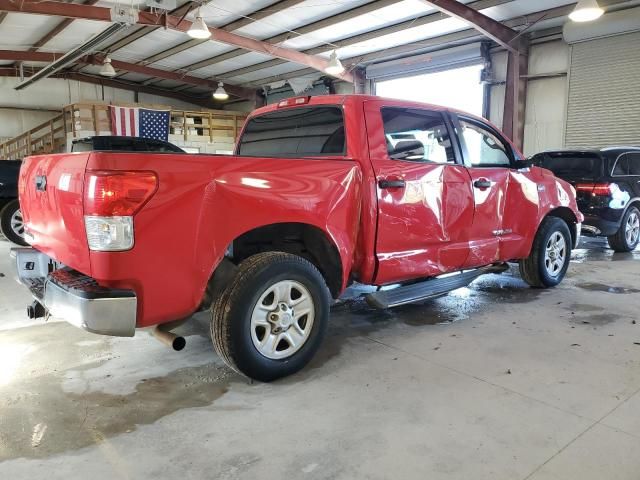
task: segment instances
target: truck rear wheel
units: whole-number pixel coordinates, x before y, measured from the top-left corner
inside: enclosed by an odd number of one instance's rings
[[[547,288],[556,286],[562,281],[567,271],[570,262],[572,239],[568,226],[562,219],[555,217],[547,217],[542,221],[535,238],[530,256],[519,262],[521,277],[531,286],[538,288]]]
[[[624,215],[620,228],[616,234],[608,237],[608,241],[611,248],[617,252],[631,252],[637,247],[640,242],[640,210],[633,205]]]
[[[9,202],[0,211],[0,231],[8,240],[17,245],[26,246],[28,245],[24,238],[24,224],[18,201],[17,199]]]
[[[216,351],[229,366],[238,372],[258,381],[268,382],[297,372],[309,362],[319,348],[327,329],[330,302],[328,290],[322,276],[313,264],[298,256],[280,252],[269,252],[255,255],[241,262],[235,276],[215,302],[212,309],[211,334]]]

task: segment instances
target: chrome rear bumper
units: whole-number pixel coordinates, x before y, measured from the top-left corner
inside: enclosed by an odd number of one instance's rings
[[[41,303],[50,316],[63,319],[76,326],[92,333],[115,336],[133,336],[135,332],[137,308],[137,298],[132,290],[119,290],[100,287],[94,279],[68,268],[33,248],[15,248],[10,251],[16,262],[18,281],[27,287],[37,301]]]

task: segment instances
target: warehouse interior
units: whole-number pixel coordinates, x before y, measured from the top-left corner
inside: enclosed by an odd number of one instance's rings
[[[616,197],[622,179],[606,188],[627,210],[622,221],[632,248],[622,251],[597,228],[582,225],[583,238],[572,251],[565,282],[552,289],[530,288],[520,276],[517,262],[504,273],[490,273],[451,293],[391,309],[374,309],[362,296],[377,289],[355,281],[331,306],[327,337],[306,368],[270,384],[252,380],[228,367],[212,347],[209,310],[199,311],[174,331],[187,345],[177,352],[155,339],[151,328],[138,328],[134,338],[95,335],[56,317],[28,318],[24,311],[34,298],[15,278],[14,243],[0,237],[0,478],[193,479],[518,479],[637,479],[640,471],[640,282],[640,248],[634,214],[640,207],[640,1],[632,0],[200,0],[131,0],[0,0],[0,165],[33,156],[72,153],[82,139],[101,136],[141,136],[121,126],[115,107],[166,111],[166,140],[189,154],[232,155],[252,111],[307,97],[365,95],[436,105],[482,117],[511,140],[525,161],[563,150],[606,156],[615,149],[613,177],[621,157],[629,154],[629,170],[621,174],[639,193]],[[0,209],[10,201],[0,196]]]

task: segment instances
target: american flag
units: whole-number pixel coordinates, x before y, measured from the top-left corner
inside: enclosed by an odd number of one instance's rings
[[[131,136],[155,139],[167,141],[169,132],[170,111],[164,110],[155,110],[139,108],[110,106],[112,131],[113,135],[124,136]]]

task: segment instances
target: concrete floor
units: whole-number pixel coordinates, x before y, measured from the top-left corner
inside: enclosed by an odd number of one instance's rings
[[[0,242],[0,345],[0,478],[13,480],[39,478],[142,479],[279,479],[489,479],[493,480],[596,479],[640,479],[640,325],[636,325],[640,303],[640,253],[614,255],[602,241],[589,241],[575,252],[568,278],[558,289],[543,291],[528,289],[516,275],[488,276],[439,300],[385,312],[372,311],[359,300],[345,300],[332,309],[330,336],[312,365],[299,374],[272,384],[252,384],[226,369],[212,351],[205,314],[184,328],[189,342],[183,353],[172,352],[142,331],[133,339],[106,338],[89,334],[61,322],[28,322],[23,313],[29,295],[13,281],[6,242]]]

